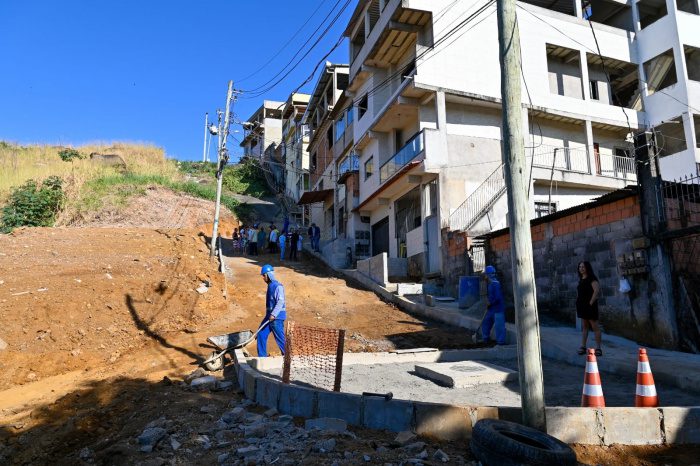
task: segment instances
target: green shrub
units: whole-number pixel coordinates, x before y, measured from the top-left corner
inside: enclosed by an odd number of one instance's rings
[[[259,198],[271,195],[262,170],[255,161],[249,159],[238,164],[225,167],[223,174],[223,187],[236,194],[244,194]]]
[[[48,178],[41,184],[33,180],[28,180],[22,185],[12,190],[7,203],[2,209],[0,223],[0,231],[7,233],[20,226],[53,226],[57,214],[61,209],[66,198],[62,188],[62,181],[59,177],[53,176]]]
[[[81,153],[74,149],[64,149],[60,151],[59,150],[58,154],[62,161],[67,162],[72,162],[77,159],[79,160],[85,157]]]

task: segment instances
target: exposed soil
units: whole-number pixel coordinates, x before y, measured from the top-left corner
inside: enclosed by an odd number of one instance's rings
[[[206,421],[210,425],[232,400],[241,396],[231,392],[212,393],[184,391],[178,384],[212,349],[205,340],[210,335],[256,327],[263,315],[265,287],[258,273],[262,263],[272,263],[287,291],[289,318],[306,325],[347,329],[346,351],[380,351],[396,348],[419,347],[457,348],[471,346],[471,333],[412,317],[305,258],[297,263],[281,263],[272,255],[250,258],[229,258],[228,285],[209,256],[206,240],[212,226],[199,223],[211,218],[212,204],[159,189],[153,190],[116,216],[98,215],[95,223],[101,227],[21,229],[10,235],[0,235],[0,454],[0,464],[81,464],[213,464],[221,450],[196,451],[192,442],[179,454],[156,450],[151,455],[139,452],[135,440],[147,424],[162,416],[195,432]],[[615,447],[609,449],[576,447],[582,461],[605,464],[685,464],[691,450]],[[370,453],[393,438],[393,434],[352,428],[358,439],[343,439],[341,448]],[[453,457],[471,458],[467,445],[435,444]],[[220,230],[227,239],[237,222],[230,218],[222,222]],[[302,464],[326,464],[327,459],[310,454]],[[211,285],[203,295],[195,291],[204,281]],[[211,403],[212,412],[202,413],[200,407]],[[86,447],[92,452],[80,460],[80,451]],[[236,438],[232,448],[244,445],[244,439]]]

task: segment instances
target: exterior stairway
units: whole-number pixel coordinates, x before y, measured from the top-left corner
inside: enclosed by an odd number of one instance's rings
[[[449,226],[452,231],[464,231],[469,233],[476,223],[483,218],[506,191],[506,187],[504,175],[504,165],[502,164],[491,173],[466,199],[449,217]]]

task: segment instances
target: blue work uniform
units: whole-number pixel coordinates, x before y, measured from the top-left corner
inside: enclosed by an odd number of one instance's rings
[[[505,309],[502,291],[500,282],[494,276],[489,277],[490,279],[487,288],[487,294],[489,303],[487,312],[482,323],[482,337],[485,342],[489,342],[491,330],[495,322],[495,334],[497,344],[502,345],[506,344],[505,315]]]
[[[258,333],[257,340],[258,357],[267,357],[267,342],[270,332],[272,332],[278,347],[284,356],[285,350],[284,322],[286,318],[286,307],[284,286],[278,281],[274,279],[268,284],[266,298],[266,314],[264,319],[262,320],[261,325],[269,320],[270,316],[274,316],[274,319]]]

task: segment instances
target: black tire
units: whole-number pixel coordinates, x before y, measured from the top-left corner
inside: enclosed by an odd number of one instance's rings
[[[568,445],[549,435],[532,428],[508,421],[489,419],[485,419],[477,422],[473,428],[471,444],[472,452],[484,466],[508,466],[531,465],[547,466],[551,465],[576,466],[577,462],[575,453]]]

